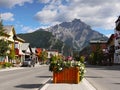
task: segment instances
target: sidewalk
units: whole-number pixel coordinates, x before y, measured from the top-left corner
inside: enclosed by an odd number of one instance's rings
[[[78,84],[71,84],[61,83],[55,84],[51,82],[49,83],[50,82],[46,83],[41,89],[38,90],[96,90],[85,78]]]
[[[4,71],[8,71],[13,70],[27,68],[25,67],[18,66],[14,67],[9,67],[1,69],[0,68],[0,72]],[[35,66],[36,67],[41,67],[41,64],[40,66],[38,62]]]
[[[0,69],[0,72],[5,71],[7,71],[19,69],[23,69],[23,67],[11,67],[9,68],[10,67],[6,68]]]

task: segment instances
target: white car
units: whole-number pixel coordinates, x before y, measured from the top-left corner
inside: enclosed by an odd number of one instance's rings
[[[24,60],[22,66],[27,66],[31,67],[32,63],[32,60],[29,58],[28,58]]]

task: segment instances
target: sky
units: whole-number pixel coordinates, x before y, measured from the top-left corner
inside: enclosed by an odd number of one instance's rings
[[[58,24],[62,22],[69,22],[76,18],[77,19],[79,19],[87,24],[91,26],[92,29],[101,33],[107,36],[109,36],[114,33],[115,23],[115,22],[120,14],[120,1],[118,0],[0,0],[0,15],[3,21],[3,25],[13,25],[15,29],[17,34],[22,33],[29,33],[34,31],[40,28],[45,28]]]

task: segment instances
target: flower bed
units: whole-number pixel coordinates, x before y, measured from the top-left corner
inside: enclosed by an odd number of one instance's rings
[[[78,61],[72,59],[70,60],[56,59],[53,60],[52,59],[49,67],[49,70],[53,72],[53,82],[56,83],[77,83],[82,80],[84,76],[85,66],[82,59],[81,59]]]
[[[0,62],[0,68],[12,67],[13,66],[12,63],[6,62]]]

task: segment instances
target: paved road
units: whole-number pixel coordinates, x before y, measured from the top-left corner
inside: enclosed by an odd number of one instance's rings
[[[118,66],[119,65],[115,66],[87,66],[87,71],[85,76],[88,81],[98,90],[120,90],[120,65]]]
[[[26,67],[22,69],[19,69],[7,71],[1,71],[0,74],[0,90],[38,90],[39,87],[43,87],[41,86],[50,78],[52,73],[48,71],[48,66],[42,66],[40,67],[33,67],[29,68],[31,67]]]

